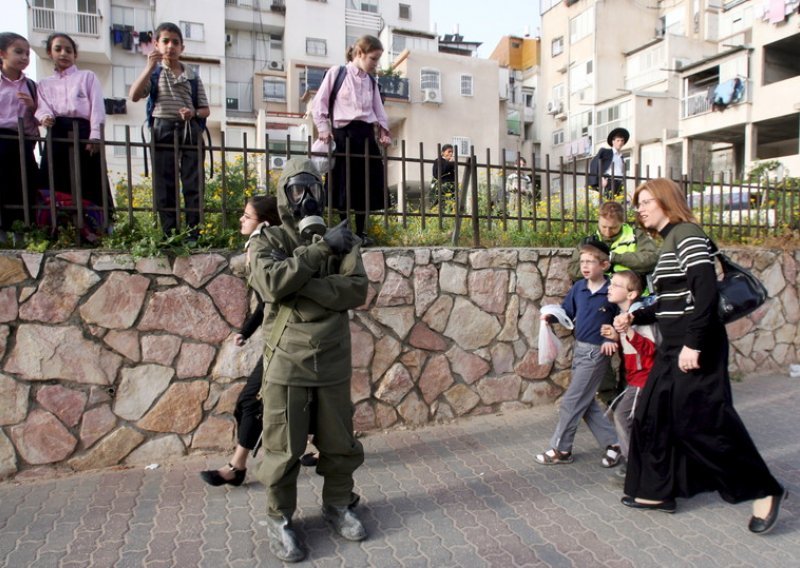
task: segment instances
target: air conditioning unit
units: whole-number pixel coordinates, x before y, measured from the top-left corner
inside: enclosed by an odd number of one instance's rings
[[[274,61],[274,60],[268,62],[268,67],[270,70],[283,71],[284,69],[284,63],[281,61]]]
[[[440,90],[436,89],[423,89],[423,102],[426,103],[430,102],[431,103],[441,103],[442,101],[441,94]]]
[[[232,46],[233,44],[233,38],[232,34],[226,34],[225,39],[225,45],[228,46]]]
[[[283,169],[287,161],[286,156],[270,156],[270,169]]]
[[[561,101],[552,100],[547,102],[546,109],[546,113],[553,115],[559,114],[562,110],[562,105]]]

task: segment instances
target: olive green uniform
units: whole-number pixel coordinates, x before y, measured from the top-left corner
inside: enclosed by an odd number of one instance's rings
[[[264,459],[257,475],[268,489],[268,512],[270,516],[291,518],[296,508],[296,483],[309,432],[315,434],[314,442],[320,453],[317,472],[324,477],[323,505],[346,506],[355,503],[353,473],[364,461],[362,444],[354,437],[352,422],[353,408],[350,396],[351,370],[351,347],[348,311],[363,304],[366,300],[368,281],[357,244],[348,254],[338,255],[318,236],[304,243],[297,230],[296,221],[288,207],[284,187],[289,178],[302,172],[320,177],[310,160],[295,159],[288,162],[279,182],[278,203],[283,225],[265,228],[249,242],[248,282],[271,308],[264,321],[267,343],[262,398],[264,402],[263,433]],[[290,311],[285,326],[280,330],[280,307]],[[274,260],[273,251],[281,251],[288,256],[285,260]]]

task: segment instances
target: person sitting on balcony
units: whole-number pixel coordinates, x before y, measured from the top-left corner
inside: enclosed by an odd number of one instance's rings
[[[366,35],[359,38],[347,51],[347,63],[344,67],[334,66],[328,70],[312,103],[312,116],[318,131],[318,139],[326,143],[334,142],[338,153],[346,152],[349,144],[350,157],[336,159],[333,169],[326,178],[327,189],[332,192],[334,206],[339,212],[341,218],[345,220],[348,210],[355,210],[356,232],[365,247],[372,242],[366,235],[366,219],[367,211],[383,210],[385,206],[384,191],[384,173],[381,152],[378,143],[385,147],[392,143],[387,116],[384,109],[379,88],[374,77],[383,49],[380,40],[374,36]],[[365,148],[369,159],[369,177],[365,175]]]
[[[625,180],[624,161],[620,151],[630,138],[629,131],[620,127],[612,130],[607,137],[607,143],[612,148],[601,148],[595,157],[591,160],[587,177],[587,185],[592,188],[600,190],[604,199],[608,200],[623,195],[625,190]]]

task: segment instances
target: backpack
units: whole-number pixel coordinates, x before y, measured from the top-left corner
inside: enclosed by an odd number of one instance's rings
[[[344,81],[346,73],[346,66],[339,66],[333,88],[330,94],[328,106],[329,113],[328,114],[331,124],[331,128],[333,128],[333,111],[334,103]],[[382,104],[385,104],[385,96],[380,85],[374,76],[370,75],[369,76],[372,82],[373,90],[377,85]]]
[[[38,103],[37,96],[37,87],[36,82],[32,79],[26,77],[26,82],[30,93],[35,103]]]
[[[162,68],[159,64],[152,72],[150,76],[150,90],[146,107],[146,123],[148,127],[152,129],[154,122],[153,111],[157,101],[159,88],[158,83]],[[205,135],[207,143],[205,147],[209,153],[210,161],[209,180],[213,175],[213,154],[210,133],[207,127],[207,118],[196,116],[191,120],[195,120],[200,127],[201,131],[201,136]],[[198,102],[199,78],[195,75],[193,79],[189,79],[192,103],[196,110],[198,107]],[[145,145],[144,152],[145,176],[148,176],[147,157],[146,159],[147,147]],[[145,142],[144,131],[142,127],[142,141]]]

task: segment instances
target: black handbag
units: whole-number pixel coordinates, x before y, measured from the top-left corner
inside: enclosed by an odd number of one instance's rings
[[[718,314],[721,321],[726,324],[737,320],[748,315],[764,304],[768,296],[767,290],[763,283],[756,278],[751,272],[734,262],[714,245],[717,259],[720,263],[722,270],[722,278],[717,282],[718,296]]]

